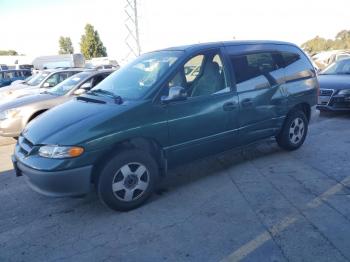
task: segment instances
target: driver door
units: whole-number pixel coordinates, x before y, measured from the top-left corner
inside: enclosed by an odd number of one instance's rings
[[[169,83],[167,87],[178,86],[182,86],[187,91],[187,98],[181,101],[174,101],[167,104],[168,123],[170,146],[166,148],[170,165],[219,152],[232,147],[236,144],[237,128],[238,99],[236,93],[230,89],[227,73],[222,57],[218,50],[202,53],[191,57],[185,64],[180,67],[176,75]]]

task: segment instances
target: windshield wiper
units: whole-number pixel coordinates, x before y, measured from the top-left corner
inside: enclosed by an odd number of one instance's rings
[[[113,93],[113,92],[107,90],[101,89],[94,89],[87,93],[95,94],[99,94],[98,93],[107,95],[108,96],[113,98],[115,102],[115,103],[120,104],[124,103],[123,102],[122,97]]]

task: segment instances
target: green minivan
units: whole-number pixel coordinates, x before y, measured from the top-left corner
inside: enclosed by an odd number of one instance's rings
[[[40,193],[51,196],[75,196],[84,195],[94,188],[102,202],[112,209],[125,211],[135,208],[144,203],[154,190],[160,178],[166,174],[168,169],[182,163],[274,136],[279,145],[286,150],[295,150],[302,145],[306,137],[311,113],[316,104],[319,86],[314,68],[302,50],[293,44],[273,41],[233,41],[190,45],[165,49],[144,54],[111,75],[87,93],[46,112],[30,123],[20,135],[12,158],[17,176],[23,176],[31,188]]]

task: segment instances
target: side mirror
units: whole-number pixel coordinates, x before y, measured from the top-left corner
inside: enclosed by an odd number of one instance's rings
[[[91,89],[92,85],[91,86],[91,82],[87,82],[80,86],[80,89],[86,89],[84,90],[88,89]]]
[[[168,103],[172,101],[179,101],[186,100],[187,98],[187,94],[186,89],[180,86],[174,86],[169,88],[169,92],[168,96],[165,96],[161,97],[161,102],[164,103]]]
[[[50,83],[46,82],[47,83],[44,83],[43,87],[46,88],[51,87]]]
[[[86,93],[86,89],[80,88],[76,90],[73,92],[73,94],[78,96],[83,94]]]

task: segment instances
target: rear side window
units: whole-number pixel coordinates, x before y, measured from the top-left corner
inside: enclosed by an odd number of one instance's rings
[[[285,66],[288,66],[294,63],[300,59],[300,55],[295,53],[289,52],[282,52],[281,54],[284,61]]]
[[[237,91],[239,92],[270,87],[276,84],[279,80],[281,74],[283,74],[282,70],[280,70],[282,66],[278,63],[276,58],[278,55],[274,53],[270,52],[259,52],[257,53],[252,53],[244,55],[233,56],[232,55],[230,59],[234,69],[234,75],[235,75]]]
[[[288,47],[289,50],[281,51],[281,54],[284,61],[285,75],[285,80],[288,84],[288,82],[300,81],[304,79],[310,78],[315,76],[315,74],[314,69],[312,65],[308,60],[305,55],[302,54],[297,48],[293,47]]]

